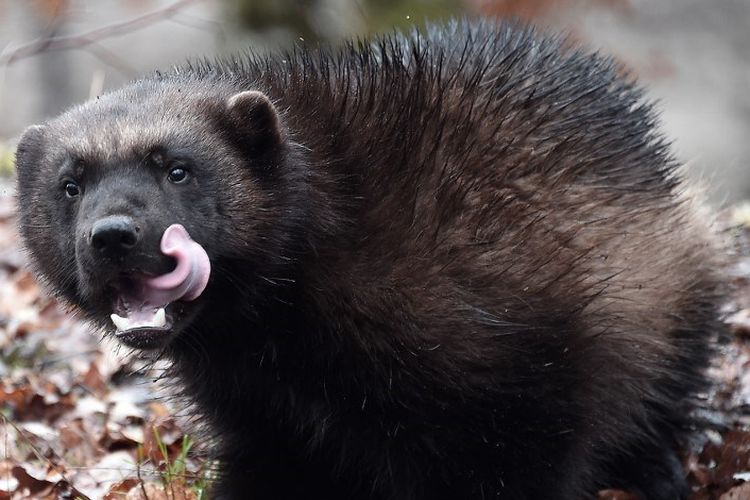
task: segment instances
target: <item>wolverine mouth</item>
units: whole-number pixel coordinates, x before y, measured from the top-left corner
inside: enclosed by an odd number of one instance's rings
[[[164,346],[170,338],[175,323],[179,317],[183,306],[182,302],[176,302],[161,306],[145,303],[126,295],[116,295],[114,310],[110,317],[116,329],[115,334],[119,341],[130,347],[147,350]]]
[[[162,236],[160,246],[162,253],[173,258],[177,264],[172,271],[159,276],[135,275],[125,276],[114,285],[115,293],[113,312],[110,317],[116,329],[115,336],[128,346],[144,349],[155,348],[167,341],[173,327],[176,314],[181,312],[183,302],[193,301],[201,295],[207,285],[210,272],[210,262],[206,252],[200,244],[191,239],[185,228],[177,223],[167,228]]]

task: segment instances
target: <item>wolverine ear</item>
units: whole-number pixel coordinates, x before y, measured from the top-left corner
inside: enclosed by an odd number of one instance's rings
[[[19,172],[31,163],[33,163],[35,158],[41,154],[43,148],[45,127],[41,125],[32,125],[25,130],[21,136],[16,149],[16,168]]]
[[[274,105],[264,93],[254,90],[238,92],[227,100],[227,105],[232,121],[243,141],[250,141],[246,143],[253,149],[261,151],[282,144],[283,134],[278,113]]]

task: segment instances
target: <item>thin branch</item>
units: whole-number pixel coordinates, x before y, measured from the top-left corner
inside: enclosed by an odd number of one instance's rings
[[[176,24],[208,32],[212,34],[218,38],[218,42],[221,46],[225,46],[227,42],[227,36],[226,31],[222,23],[218,21],[200,18],[181,12],[177,16],[173,16],[169,21]]]
[[[83,48],[108,38],[128,34],[149,26],[159,21],[171,18],[176,15],[187,6],[201,0],[178,0],[167,7],[124,21],[111,24],[82,33],[73,35],[44,37],[16,48],[6,53],[0,55],[0,65],[9,65],[19,60],[44,52]]]
[[[86,51],[103,63],[115,69],[127,78],[133,78],[137,73],[136,69],[114,53],[97,44],[92,44],[84,48]]]
[[[40,462],[44,463],[51,468],[55,468],[54,463],[47,457],[35,446],[30,438],[26,434],[28,431],[23,430],[7,417],[0,413],[0,420],[7,425],[9,425],[15,430],[18,435],[32,451],[32,452]],[[62,470],[58,470],[59,473],[62,479],[69,483],[70,482]]]

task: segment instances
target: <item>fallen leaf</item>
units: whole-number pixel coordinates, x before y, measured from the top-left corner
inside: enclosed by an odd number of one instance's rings
[[[735,487],[734,487],[727,491],[719,497],[719,500],[746,500],[750,499],[750,483],[744,483],[740,485]]]

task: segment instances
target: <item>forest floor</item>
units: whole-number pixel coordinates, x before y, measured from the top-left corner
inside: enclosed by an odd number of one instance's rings
[[[188,435],[189,419],[175,403],[160,399],[158,367],[146,369],[142,363],[106,339],[99,338],[46,295],[29,272],[16,230],[12,180],[0,178],[0,423],[0,500],[41,499],[70,499],[189,500],[205,498],[206,485],[211,479],[211,463],[205,460],[200,438]],[[691,500],[736,500],[750,498],[750,207],[728,209],[723,216],[737,258],[730,277],[735,293],[724,310],[731,335],[710,373],[715,389],[702,396],[701,417],[710,424],[694,432],[693,440],[684,446],[682,454],[692,488]],[[599,499],[631,500],[635,497],[623,491],[607,490],[599,492]]]

